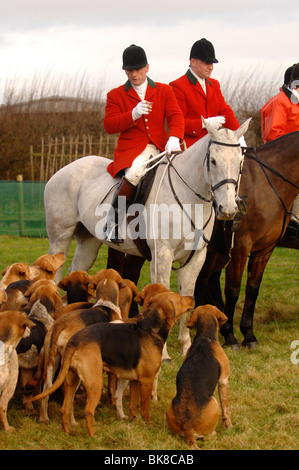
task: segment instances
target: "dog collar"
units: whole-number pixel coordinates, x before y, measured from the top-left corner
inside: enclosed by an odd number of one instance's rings
[[[100,299],[93,305],[96,306],[104,306],[109,308],[115,311],[118,315],[121,320],[122,318],[120,308],[111,302],[111,301]]]

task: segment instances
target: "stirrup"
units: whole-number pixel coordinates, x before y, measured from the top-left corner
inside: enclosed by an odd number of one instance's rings
[[[110,231],[109,235],[108,233],[107,235],[107,227],[108,226],[104,227],[105,235],[105,239],[109,242],[117,244],[121,244],[125,242],[124,241],[123,238],[118,235],[118,224],[115,224]]]

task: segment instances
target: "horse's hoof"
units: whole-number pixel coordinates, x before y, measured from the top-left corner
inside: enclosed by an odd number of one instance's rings
[[[225,342],[223,345],[224,348],[229,348],[235,351],[239,351],[241,348],[238,342],[234,343],[229,343]]]
[[[258,348],[259,344],[258,341],[245,341],[245,339],[242,343],[242,346],[247,348],[250,349],[254,349]]]

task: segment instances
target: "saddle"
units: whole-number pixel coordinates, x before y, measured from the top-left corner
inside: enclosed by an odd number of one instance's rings
[[[129,207],[134,204],[138,204],[145,205],[150,193],[153,184],[157,169],[159,165],[153,168],[152,170],[147,172],[141,179],[137,186],[134,194],[132,199],[128,205],[127,210],[128,212]],[[145,259],[151,262],[151,252],[147,244],[146,239],[142,239],[138,237],[133,240],[136,246]],[[130,222],[136,218],[137,216],[140,217],[140,214],[137,212],[134,216],[132,215],[127,216],[128,222]],[[139,228],[137,224],[136,229]],[[142,218],[144,216],[141,214]]]

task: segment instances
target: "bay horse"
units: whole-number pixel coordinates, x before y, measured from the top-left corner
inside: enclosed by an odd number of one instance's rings
[[[235,349],[241,348],[234,334],[233,323],[235,307],[239,297],[242,278],[248,256],[247,277],[245,300],[240,325],[240,329],[244,337],[242,345],[251,348],[258,347],[258,342],[253,331],[253,321],[255,306],[264,271],[276,245],[280,243],[290,220],[292,206],[299,189],[299,132],[293,132],[254,149],[248,148],[245,155],[240,185],[240,194],[248,194],[248,204],[247,213],[241,218],[240,225],[233,237],[233,248],[228,256],[232,235],[230,229],[221,223],[215,225],[213,239],[208,248],[206,260],[197,280],[195,290],[196,306],[210,302],[222,309],[229,320],[219,329],[225,340],[225,345]],[[222,270],[226,264],[225,279],[225,305],[223,301],[219,279]],[[215,248],[220,237],[222,241],[222,248]],[[287,246],[285,242],[281,245]]]
[[[237,211],[236,194],[243,158],[239,140],[248,128],[250,118],[235,131],[224,129],[217,131],[204,120],[208,135],[183,152],[157,167],[152,187],[146,202],[139,211],[152,217],[145,225],[145,240],[150,252],[151,282],[160,282],[169,288],[173,261],[180,263],[177,271],[178,291],[181,295],[193,295],[196,278],[204,262],[206,254],[206,247],[212,232],[215,216],[221,219],[232,219]],[[117,186],[119,179],[111,177],[107,170],[110,159],[96,156],[87,156],[73,162],[59,170],[46,184],[44,196],[46,223],[50,246],[49,253],[67,252],[73,236],[77,239],[75,254],[68,272],[79,270],[88,271],[94,263],[100,246],[104,243],[123,252],[133,255],[143,256],[130,233],[139,225],[125,220],[120,232],[125,241],[119,246],[106,240],[104,230],[107,214],[111,205],[113,194],[112,188]],[[185,354],[190,344],[189,332],[185,325],[189,318],[183,318],[180,323],[179,342]],[[62,269],[56,275],[56,282],[61,278]],[[156,222],[155,215],[160,211],[160,217]],[[137,216],[140,227],[143,222]],[[213,204],[217,207],[214,213]]]

